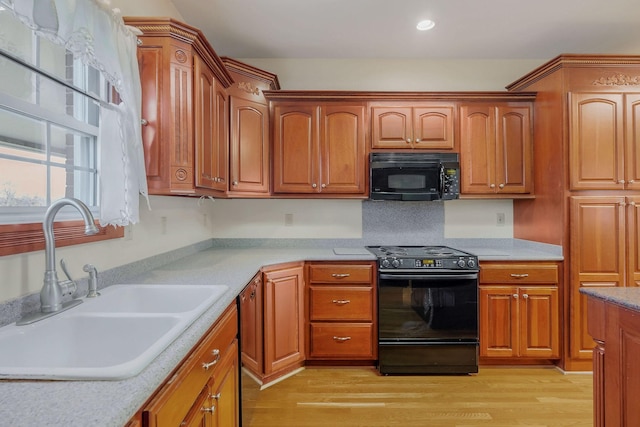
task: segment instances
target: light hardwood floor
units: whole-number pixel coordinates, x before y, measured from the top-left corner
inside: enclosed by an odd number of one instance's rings
[[[372,368],[308,368],[294,376],[260,391],[256,383],[246,375],[242,376],[243,406],[243,427],[321,427],[430,426],[465,427],[486,426],[497,427],[532,426],[592,426],[592,376],[588,374],[564,374],[552,368],[481,367],[479,374],[470,376],[381,376]]]

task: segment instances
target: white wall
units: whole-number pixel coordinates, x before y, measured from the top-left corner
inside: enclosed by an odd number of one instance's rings
[[[132,232],[128,238],[57,249],[57,259],[65,258],[73,276],[83,278],[82,265],[92,262],[100,271],[205,240],[212,237],[291,237],[358,238],[362,235],[361,212],[361,201],[297,200],[218,200],[214,202],[190,198],[168,197],[151,197],[151,211],[141,202],[141,223],[131,227]],[[249,63],[277,74],[284,89],[407,90],[451,91],[456,90],[503,90],[504,86],[545,61],[439,61],[313,60],[243,59]],[[445,227],[447,237],[456,237],[462,233],[467,237],[512,237],[512,210],[510,201],[496,203],[492,201],[466,201],[462,203],[447,203]],[[40,291],[44,269],[43,251],[0,257],[0,301]],[[121,9],[123,15],[169,16],[182,20],[170,0],[112,0],[112,5]],[[499,236],[491,225],[496,212],[505,212],[508,220]],[[293,227],[284,226],[285,213],[293,213]]]

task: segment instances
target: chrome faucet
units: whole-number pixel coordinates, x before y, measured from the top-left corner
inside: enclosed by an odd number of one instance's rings
[[[55,240],[53,228],[54,217],[63,206],[70,205],[77,209],[80,213],[85,223],[85,234],[88,235],[96,234],[99,230],[95,225],[93,216],[87,206],[79,200],[72,198],[62,198],[52,203],[47,210],[43,222],[43,228],[45,240],[45,270],[43,284],[40,294],[41,308],[40,312],[29,315],[24,317],[15,324],[20,325],[29,324],[70,308],[81,303],[83,300],[77,299],[66,302],[62,301],[64,295],[75,293],[74,283],[69,277],[68,281],[60,282],[58,279],[55,264]],[[63,268],[68,276],[63,262],[62,264]]]

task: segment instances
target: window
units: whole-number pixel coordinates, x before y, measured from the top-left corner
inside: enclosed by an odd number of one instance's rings
[[[39,228],[33,223],[40,223],[49,204],[62,197],[75,197],[88,205],[97,219],[99,198],[98,139],[100,114],[99,101],[108,101],[111,90],[101,73],[77,59],[63,47],[38,36],[7,10],[0,10],[0,116],[0,230],[5,240],[14,232],[18,232],[14,239],[23,240],[20,230]],[[4,247],[0,240],[0,254],[17,253]],[[79,235],[72,231],[69,236],[73,240],[83,235],[79,227]],[[64,209],[55,219],[65,220]],[[105,229],[102,238],[109,233]],[[23,223],[23,228],[14,226]]]

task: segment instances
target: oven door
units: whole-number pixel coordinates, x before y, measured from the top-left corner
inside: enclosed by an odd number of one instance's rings
[[[396,273],[390,274],[380,273],[378,282],[379,290],[378,301],[379,343],[445,343],[478,342],[478,273],[433,273],[406,274]]]

